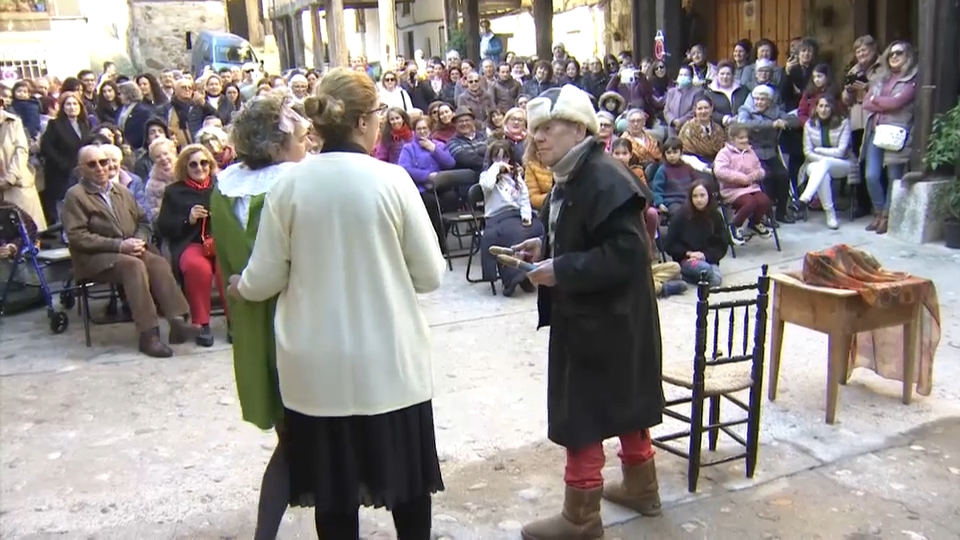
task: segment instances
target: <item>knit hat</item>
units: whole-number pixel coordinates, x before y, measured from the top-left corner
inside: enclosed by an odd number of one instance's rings
[[[542,93],[527,104],[528,129],[533,132],[541,125],[553,119],[565,120],[584,125],[590,135],[596,135],[599,129],[597,117],[591,100],[588,94],[582,90],[572,85],[565,85],[561,88],[553,88]]]

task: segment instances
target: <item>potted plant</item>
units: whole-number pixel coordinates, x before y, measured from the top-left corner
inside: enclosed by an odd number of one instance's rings
[[[960,176],[957,171],[960,166],[960,103],[945,113],[936,116],[933,122],[931,136],[923,162],[929,170],[945,172],[950,179],[943,191],[938,194],[937,210],[943,218],[942,228],[946,246],[955,249],[960,249]]]

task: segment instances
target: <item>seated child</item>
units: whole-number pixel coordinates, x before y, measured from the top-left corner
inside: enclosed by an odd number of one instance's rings
[[[512,296],[518,286],[526,292],[534,292],[535,288],[522,270],[498,265],[495,256],[488,253],[491,246],[507,247],[519,244],[528,239],[543,236],[542,221],[532,218],[532,210],[527,186],[522,177],[522,166],[512,144],[506,140],[496,140],[488,145],[486,159],[493,164],[479,175],[479,183],[484,193],[484,212],[485,224],[481,241],[481,263],[483,279],[491,281],[496,278],[498,267],[505,297]]]
[[[673,215],[684,206],[690,188],[697,179],[696,173],[692,167],[683,161],[683,144],[677,137],[669,137],[663,145],[663,155],[664,159],[653,180],[654,204],[661,213]]]
[[[695,284],[699,282],[701,273],[705,271],[707,280],[711,287],[718,287],[723,281],[718,262],[727,254],[727,239],[724,224],[712,191],[704,181],[697,181],[689,188],[687,203],[672,217],[666,236],[664,250],[680,265],[681,275],[685,281]]]
[[[633,142],[629,139],[621,138],[615,140],[611,146],[611,155],[626,165],[634,174],[642,191],[649,191],[643,167],[637,162],[633,149]],[[652,199],[648,199],[649,205],[645,211],[644,217],[646,230],[652,247],[655,241],[660,222],[660,216],[658,210],[652,203]]]
[[[730,224],[730,234],[734,243],[741,245],[744,241],[744,226],[749,221],[749,230],[763,238],[771,237],[771,233],[763,222],[771,211],[772,204],[769,198],[761,189],[761,182],[766,174],[750,143],[750,128],[735,123],[728,128],[729,143],[718,153],[714,163],[714,173],[720,185],[720,193],[723,201],[731,206],[735,213]]]

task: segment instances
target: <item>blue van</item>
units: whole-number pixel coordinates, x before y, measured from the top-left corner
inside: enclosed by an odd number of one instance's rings
[[[191,72],[198,77],[203,71],[205,67],[209,66],[216,72],[223,68],[241,67],[246,63],[260,63],[251,45],[246,39],[234,34],[223,32],[213,32],[204,30],[197,34],[196,39],[192,39],[191,32],[187,36],[187,47],[191,52]]]

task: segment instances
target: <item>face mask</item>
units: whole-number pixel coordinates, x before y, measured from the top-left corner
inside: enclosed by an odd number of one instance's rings
[[[690,76],[679,76],[677,80],[677,84],[681,87],[686,87],[691,85],[692,84],[692,80]]]

